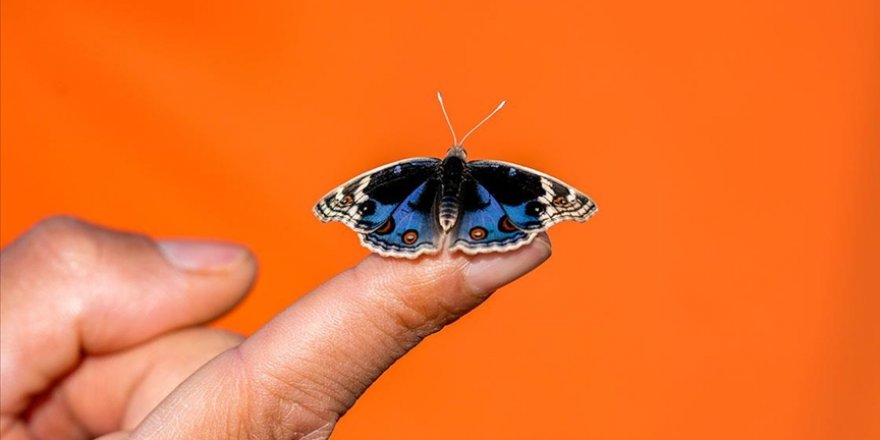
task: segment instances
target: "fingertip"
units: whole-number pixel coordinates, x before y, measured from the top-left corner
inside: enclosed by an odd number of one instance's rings
[[[187,312],[187,319],[202,322],[215,318],[229,311],[242,301],[256,281],[259,266],[256,256],[247,247],[235,243],[213,240],[189,239],[163,239],[156,242],[155,247],[169,268],[177,272],[174,277],[183,287],[180,294],[173,299],[181,310]]]
[[[477,295],[486,295],[526,274],[537,267],[549,258],[552,252],[551,244],[546,233],[539,233],[532,242],[516,250],[503,253],[486,254],[477,256],[472,259],[469,266],[464,273],[464,281]]]
[[[548,235],[542,232],[537,234],[531,242],[515,250],[474,255],[469,255],[459,252],[443,252],[436,255],[425,256],[415,259],[390,258],[372,254],[355,267],[362,279],[371,282],[377,282],[386,290],[392,290],[396,286],[402,286],[408,291],[416,290],[420,287],[427,287],[436,293],[437,288],[444,290],[454,290],[459,287],[481,297],[485,296],[531,271],[548,259],[553,251]]]
[[[538,233],[531,242],[515,250],[475,255],[470,255],[460,252],[444,252],[411,260],[370,255],[350,272],[351,276],[341,277],[331,290],[338,292],[361,292],[354,299],[366,299],[368,303],[383,304],[380,311],[394,315],[392,321],[401,322],[410,330],[436,329],[456,319],[488,298],[494,291],[528,273],[549,258],[551,251],[549,239],[545,233]],[[387,305],[400,303],[400,308]]]
[[[219,272],[240,269],[245,269],[254,264],[254,257],[247,248],[233,243],[202,240],[174,239],[159,240],[157,246],[167,261],[176,268],[192,272]]]

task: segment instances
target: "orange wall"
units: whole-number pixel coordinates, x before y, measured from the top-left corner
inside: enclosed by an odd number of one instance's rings
[[[548,263],[413,352],[384,375],[340,424],[336,439],[556,438],[623,439],[880,439],[880,165],[880,21],[876,1],[683,1],[561,2],[549,7],[530,2],[292,2],[126,2],[3,0],[2,7],[2,172],[0,176],[0,238],[5,245],[41,217],[65,212],[108,225],[164,236],[212,236],[248,243],[261,259],[261,277],[251,297],[218,325],[249,333],[312,287],[366,255],[345,226],[319,224],[310,213],[311,204],[328,189],[361,171],[405,156],[442,155],[451,142],[433,94],[442,89],[453,120],[462,132],[505,97],[511,104],[469,141],[470,156],[519,162],[555,174],[596,198],[602,212],[586,225],[566,224],[552,229],[555,253]]]

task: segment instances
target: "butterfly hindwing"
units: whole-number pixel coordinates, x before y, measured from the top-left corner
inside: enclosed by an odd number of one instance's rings
[[[515,225],[500,204],[489,192],[485,187],[472,178],[468,177],[462,182],[461,191],[461,211],[451,243],[451,249],[460,250],[469,254],[510,250],[531,242],[537,232],[524,231]]]
[[[399,257],[414,258],[424,253],[435,253],[439,248],[439,244],[442,239],[442,233],[436,221],[435,206],[440,182],[435,178],[430,178],[421,184],[407,196],[405,200],[397,206],[383,224],[370,232],[360,234],[361,242],[367,248],[382,255]]]
[[[367,233],[383,226],[400,204],[409,197],[422,184],[436,174],[440,163],[440,159],[430,158],[414,158],[391,163],[359,175],[325,195],[315,206],[313,210],[316,216],[323,222],[334,221],[342,222],[359,233]]]
[[[497,161],[474,161],[468,163],[470,174],[501,206],[513,224],[518,228],[528,232],[536,232],[544,230],[557,223],[565,220],[584,221],[597,212],[597,206],[589,197],[555,178],[532,169],[513,164]]]

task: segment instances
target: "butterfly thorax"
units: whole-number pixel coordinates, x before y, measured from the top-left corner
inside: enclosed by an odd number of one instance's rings
[[[439,223],[444,232],[447,232],[455,225],[459,215],[461,191],[462,183],[466,167],[465,159],[466,155],[464,149],[459,146],[453,146],[449,151],[440,166],[441,189],[438,194],[439,198],[437,206],[438,208],[437,214]]]

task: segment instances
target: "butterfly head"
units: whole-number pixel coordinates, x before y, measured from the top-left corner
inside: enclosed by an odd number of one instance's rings
[[[447,152],[447,157],[456,157],[462,160],[466,160],[467,153],[464,147],[464,143],[468,137],[486,122],[506,104],[506,100],[503,101],[491,112],[464,135],[459,142],[445,107],[445,105],[441,94],[438,90],[437,94],[437,98],[440,104],[444,116],[453,138],[453,145]]]
[[[460,159],[465,162],[467,158],[467,153],[463,145],[452,145],[447,152],[446,157],[455,157]]]

